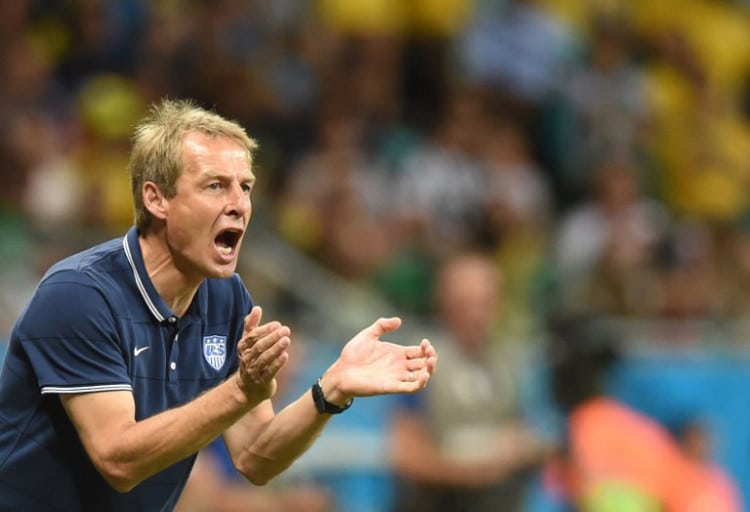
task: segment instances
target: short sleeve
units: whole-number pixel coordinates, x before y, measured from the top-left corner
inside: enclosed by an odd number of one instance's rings
[[[54,276],[41,284],[19,322],[16,333],[35,373],[42,394],[55,393],[73,393],[120,390],[133,390],[119,341],[115,318],[109,304],[102,293],[85,276],[71,272]]]

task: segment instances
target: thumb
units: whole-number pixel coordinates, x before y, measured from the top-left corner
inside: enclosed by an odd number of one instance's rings
[[[398,317],[391,317],[389,318],[380,318],[375,321],[370,327],[370,331],[374,336],[379,337],[387,333],[392,332],[396,330],[401,326],[402,320]]]
[[[253,329],[259,325],[262,318],[262,308],[259,306],[254,306],[249,314],[245,316],[244,327],[244,331],[248,332]]]

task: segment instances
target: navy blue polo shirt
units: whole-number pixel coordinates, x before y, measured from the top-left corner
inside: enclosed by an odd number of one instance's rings
[[[137,421],[185,403],[223,381],[237,369],[236,344],[241,335],[244,317],[252,307],[252,299],[238,275],[223,280],[207,279],[201,285],[187,312],[178,319],[160,298],[146,272],[135,227],[123,238],[109,241],[56,263],[44,276],[30,302],[15,324],[0,378],[0,511],[94,511],[99,512],[172,510],[195,461],[195,454],[156,474],[125,494],[111,488],[93,467],[57,395],[121,390],[134,393]]]

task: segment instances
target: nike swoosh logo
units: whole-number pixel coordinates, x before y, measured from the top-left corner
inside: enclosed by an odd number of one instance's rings
[[[142,352],[149,349],[150,347],[151,346],[147,346],[143,347],[135,347],[133,353],[134,357],[135,357],[139,356]]]

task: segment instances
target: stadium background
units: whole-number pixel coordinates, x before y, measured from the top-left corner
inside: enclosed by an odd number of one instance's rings
[[[712,434],[714,455],[750,501],[750,366],[748,356],[750,297],[750,4],[740,0],[366,0],[257,1],[17,0],[0,4],[0,336],[5,337],[41,274],[53,260],[93,242],[122,234],[132,221],[126,165],[129,131],[150,102],[165,96],[190,98],[242,123],[259,142],[255,211],[240,270],[259,303],[296,327],[308,356],[297,380],[303,389],[345,338],[373,317],[397,312],[407,319],[403,340],[429,316],[432,270],[443,255],[461,247],[479,245],[493,254],[506,277],[506,306],[497,318],[502,330],[533,352],[545,339],[544,315],[562,304],[605,316],[628,332],[628,355],[610,382],[612,393],[672,429],[699,420]],[[339,420],[293,470],[315,477],[335,491],[341,510],[386,510],[391,479],[384,449],[389,401],[375,398]],[[539,429],[554,435],[555,415],[541,377],[527,406]],[[622,212],[619,223],[602,224],[598,207]],[[488,187],[466,185],[466,176],[484,176]]]

